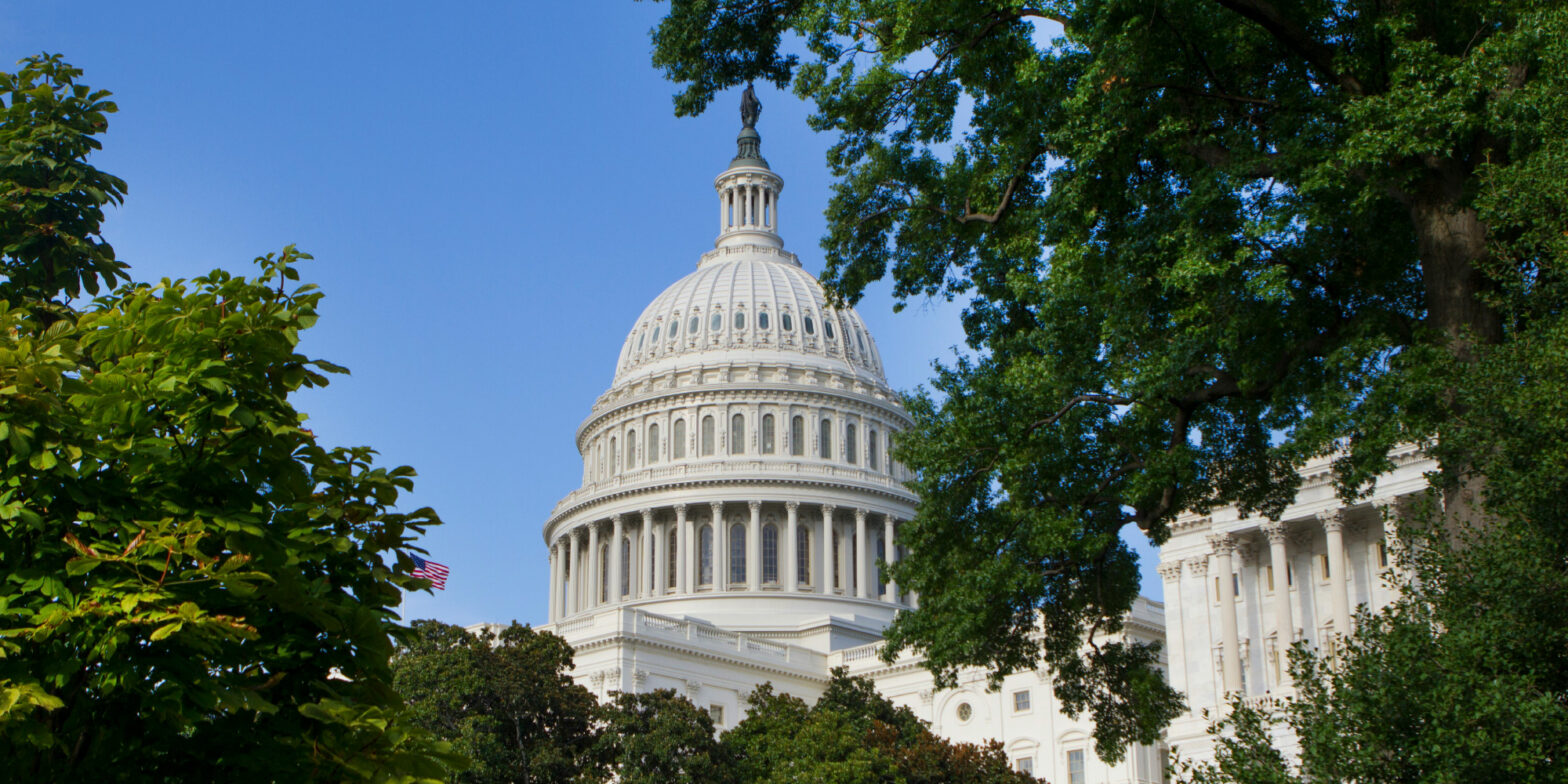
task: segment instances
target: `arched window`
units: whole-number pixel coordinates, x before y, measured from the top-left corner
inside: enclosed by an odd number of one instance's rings
[[[803,317],[805,334],[810,335],[815,335],[814,322],[811,316],[807,315]]]
[[[770,317],[768,311],[760,311],[757,316],[758,328],[766,331],[770,325]]]
[[[627,434],[627,443],[626,462],[625,466],[628,470],[635,468],[636,464],[637,450],[637,436],[636,431],[629,431]]]
[[[620,543],[620,561],[622,565],[619,590],[622,597],[630,596],[631,570],[626,566],[632,563],[631,554],[631,538],[623,536]]]
[[[698,555],[699,565],[698,581],[700,585],[713,585],[713,527],[709,525],[703,525],[699,532],[699,551]]]
[[[722,315],[719,313],[714,313],[710,320],[710,332],[717,333],[722,329]]]
[[[700,315],[694,314],[690,317],[687,331],[695,338],[700,325]]]
[[[655,423],[649,426],[648,437],[646,447],[647,453],[645,462],[651,464],[659,462],[660,456],[659,425]]]
[[[686,457],[686,424],[684,419],[677,419],[673,426],[673,437],[672,450],[674,459],[682,459]]]
[[[654,327],[653,332],[651,337],[651,341],[656,344],[659,338],[661,328],[657,323]]]
[[[671,316],[671,321],[668,332],[668,338],[672,340],[678,336],[680,320],[679,314],[675,314]]]
[[[610,447],[609,462],[612,473],[619,464],[619,453],[617,443],[617,439],[611,436],[610,443]]]
[[[797,583],[802,586],[809,585],[811,581],[810,567],[811,561],[811,552],[810,548],[811,538],[809,527],[800,524],[797,528],[796,559]]]
[[[732,416],[730,425],[729,454],[736,455],[745,454],[745,426],[743,414],[736,413]]]
[[[820,435],[819,456],[823,459],[832,459],[832,440],[833,430],[831,420],[824,418],[820,424]]]
[[[825,336],[830,340],[835,339],[835,334],[833,326],[834,317],[831,315],[824,316],[823,325]]]
[[[848,463],[853,464],[858,461],[858,449],[857,428],[855,424],[847,422],[845,434],[846,438],[845,441],[846,459]]]
[[[796,456],[803,456],[805,443],[804,434],[804,420],[802,416],[796,416],[792,418],[790,436],[790,454]]]
[[[870,428],[868,435],[868,443],[867,466],[872,470],[880,470],[879,465],[879,436],[878,431],[874,428]]]
[[[599,603],[604,603],[609,601],[608,571],[608,556],[609,548],[608,543],[600,545],[598,554],[599,562],[599,574],[598,599]]]
[[[714,454],[714,444],[715,438],[713,417],[711,415],[704,416],[701,422],[701,456],[710,456]]]
[[[766,583],[778,583],[778,528],[771,523],[762,528],[762,581]]]
[[[775,450],[775,417],[771,414],[767,414],[762,417],[761,425],[760,438],[761,445],[760,450],[762,454],[773,454]]]
[[[733,323],[734,328],[738,330],[744,329],[746,325],[746,319],[744,311],[738,311],[734,314]]]
[[[793,331],[792,315],[788,312],[784,312],[781,316],[781,322],[783,330],[787,332]]]
[[[729,534],[729,554],[730,570],[729,579],[731,583],[745,583],[747,579],[746,548],[746,529],[744,525],[737,523],[732,525]]]
[[[670,525],[665,532],[664,540],[667,553],[666,573],[667,579],[667,588],[674,589],[677,583],[678,555],[678,550],[676,546],[677,536],[677,529],[676,525]]]

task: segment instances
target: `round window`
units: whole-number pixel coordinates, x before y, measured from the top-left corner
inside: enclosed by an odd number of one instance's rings
[[[700,320],[699,316],[693,315],[690,320],[688,327],[688,333],[697,333],[700,324]]]
[[[720,313],[714,313],[710,322],[710,331],[716,332],[722,329],[722,318]]]
[[[805,333],[808,335],[812,335],[815,333],[813,319],[809,316],[805,316],[803,320]]]
[[[763,311],[758,314],[757,320],[759,329],[768,329],[770,324],[769,314],[765,311]]]
[[[792,331],[793,329],[791,314],[786,312],[787,313],[782,314],[781,319],[782,326],[785,331]]]
[[[745,312],[736,312],[733,320],[735,329],[744,329],[746,325]]]
[[[960,703],[957,709],[957,716],[960,721],[967,722],[972,718],[972,708],[970,704],[966,702]]]

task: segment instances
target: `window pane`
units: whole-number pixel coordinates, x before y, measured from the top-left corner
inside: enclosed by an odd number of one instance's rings
[[[700,529],[699,538],[699,573],[698,580],[700,585],[711,585],[713,581],[713,529],[711,525],[705,525]]]
[[[1068,764],[1068,774],[1069,784],[1085,784],[1084,757],[1084,750],[1071,750],[1067,752]]]
[[[600,579],[598,589],[598,602],[603,603],[609,601],[608,592],[609,592],[608,581],[608,555],[609,549],[607,544],[600,545],[598,554],[599,562],[599,573]]]
[[[686,423],[681,419],[676,421],[673,427],[673,457],[678,459],[686,457]]]
[[[832,421],[824,418],[821,422],[820,433],[820,457],[824,459],[830,459],[832,455]]]
[[[1019,712],[1030,710],[1031,705],[1031,693],[1027,690],[1021,690],[1014,693],[1014,711]]]
[[[630,569],[625,568],[625,565],[631,563],[631,558],[630,541],[629,537],[623,537],[620,544],[620,561],[623,566],[620,577],[620,583],[619,590],[622,597],[626,596],[630,594]]]
[[[744,417],[740,414],[733,414],[731,421],[731,426],[729,442],[729,450],[730,454],[744,454],[745,450],[745,434]]]
[[[791,314],[786,312],[787,313],[782,314],[781,319],[782,326],[784,331],[793,331],[793,326]]]
[[[810,543],[810,532],[805,525],[800,525],[797,529],[796,559],[797,577],[797,583],[803,586],[809,585],[811,580],[810,571],[811,556]]]
[[[845,445],[846,461],[852,464],[856,463],[858,459],[858,446],[857,429],[855,424],[851,423],[846,424],[846,440]]]
[[[669,328],[668,337],[671,339],[677,338],[679,331],[679,317],[677,316],[673,317]]]
[[[689,319],[688,332],[694,335],[697,333],[700,323],[700,316],[694,315]]]
[[[835,334],[833,326],[833,316],[824,317],[823,325],[825,336],[829,339],[835,339]]]
[[[776,526],[770,524],[763,527],[762,550],[762,581],[770,583],[778,583],[778,571],[777,567],[778,559],[778,531]]]
[[[647,453],[645,462],[651,464],[659,462],[659,453],[660,449],[659,438],[659,426],[656,422],[655,424],[650,425],[646,447]]]
[[[794,416],[791,422],[790,445],[790,451],[793,456],[803,456],[804,452],[804,421],[802,416]]]
[[[701,454],[704,456],[709,456],[714,454],[714,443],[715,437],[713,416],[704,416],[701,423]]]
[[[731,583],[746,583],[746,528],[742,525],[736,524],[731,527],[729,534],[730,566],[729,579]]]
[[[763,415],[760,435],[761,443],[761,452],[764,454],[773,454],[775,450],[775,417],[771,414]]]
[[[676,587],[678,563],[677,532],[676,526],[671,525],[667,530],[664,540],[667,552],[667,567],[666,571],[667,579],[667,588],[672,589]]]
[[[869,431],[868,438],[868,446],[867,465],[872,470],[879,470],[879,438],[877,430],[873,428]]]
[[[805,331],[807,335],[811,335],[815,334],[814,323],[812,317],[808,315],[803,317]]]
[[[744,312],[735,312],[733,320],[733,325],[735,329],[745,329],[746,321]]]
[[[721,314],[716,313],[712,315],[710,322],[710,331],[715,332],[715,333],[720,331],[722,327],[722,319]]]
[[[762,310],[757,317],[759,329],[765,330],[769,328],[770,320],[768,312]]]
[[[637,436],[635,431],[627,433],[626,469],[630,469],[634,468],[636,464],[637,446]]]

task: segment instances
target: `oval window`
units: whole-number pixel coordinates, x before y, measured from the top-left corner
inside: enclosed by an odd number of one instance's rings
[[[714,313],[711,319],[710,326],[710,331],[716,332],[722,329],[722,318],[720,313]]]
[[[736,312],[734,315],[734,329],[744,329],[746,325],[745,312]]]
[[[770,324],[769,314],[765,311],[763,311],[758,314],[757,320],[759,329],[768,329]]]
[[[824,330],[825,334],[828,339],[834,339],[835,335],[831,318],[826,318],[823,323],[824,325]]]
[[[783,330],[788,331],[792,331],[793,329],[791,314],[787,312],[781,315],[781,321]]]
[[[693,315],[690,320],[688,327],[688,333],[695,333],[698,331],[700,324],[700,317],[696,315]]]
[[[637,345],[637,351],[641,351],[643,346],[644,339],[646,338],[646,333],[639,335],[639,339]]]
[[[813,319],[809,316],[803,317],[805,334],[812,335],[815,333]]]
[[[668,337],[672,339],[678,336],[679,328],[679,318],[678,317],[672,318],[671,329],[669,330]]]
[[[957,716],[960,721],[967,722],[972,718],[972,708],[970,704],[966,702],[959,704],[957,711]]]
[[[659,338],[660,332],[660,327],[656,325],[653,331],[651,340],[656,343]]]

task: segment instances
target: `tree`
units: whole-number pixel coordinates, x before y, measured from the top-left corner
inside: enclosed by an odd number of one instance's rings
[[[731,767],[718,742],[711,716],[668,688],[645,693],[618,693],[600,708],[598,746],[601,758],[617,776],[615,780],[623,784],[718,784],[734,781]]]
[[[1130,525],[1162,544],[1175,514],[1235,502],[1246,514],[1278,515],[1298,487],[1297,464],[1331,452],[1343,496],[1354,499],[1384,469],[1393,444],[1417,441],[1439,460],[1446,522],[1464,525],[1519,511],[1494,472],[1532,478],[1531,499],[1562,489],[1562,480],[1534,470],[1505,421],[1531,417],[1529,407],[1502,413],[1489,394],[1523,404],[1529,379],[1560,374],[1563,363],[1563,259],[1568,248],[1568,8],[1545,0],[1414,3],[1242,0],[1107,0],[1028,3],[997,0],[675,1],[654,34],[654,62],[686,87],[676,98],[677,114],[699,113],[720,89],[761,78],[815,101],[814,127],[839,134],[827,160],[838,180],[829,210],[825,283],[850,303],[874,280],[890,275],[897,296],[970,296],[963,320],[973,355],[939,370],[931,391],[909,399],[915,427],[898,441],[896,456],[916,471],[921,503],[904,536],[912,554],[891,571],[923,600],[890,629],[888,653],[914,645],[945,683],[965,664],[1007,672],[1046,663],[1067,711],[1092,711],[1100,756],[1113,759],[1127,741],[1151,742],[1179,707],[1179,697],[1151,678],[1151,652],[1119,646],[1079,648],[1081,639],[1116,630],[1139,587],[1134,558],[1119,536]]]
[[[446,740],[471,760],[471,767],[454,778],[462,782],[555,782],[600,780],[594,758],[596,701],[587,689],[574,683],[569,673],[572,665],[572,649],[558,636],[513,623],[497,632],[486,629],[475,633],[430,619],[412,623],[413,634],[399,649],[393,661],[394,687],[408,701],[412,722]]]
[[[1024,784],[1033,778],[1010,768],[998,742],[982,746],[949,743],[933,734],[908,708],[896,707],[863,678],[850,678],[843,668],[836,668],[823,696],[810,709],[798,698],[774,692],[766,683],[748,697],[748,716],[722,738],[723,746],[736,765],[735,780],[743,782],[861,784],[888,782],[974,784]]]
[[[9,773],[32,780],[428,780],[448,755],[444,746],[403,721],[389,666],[399,592],[429,586],[410,576],[414,536],[440,521],[432,510],[394,511],[400,494],[412,488],[413,469],[376,467],[370,449],[321,446],[289,396],[343,369],[297,352],[299,333],[314,323],[321,293],[296,281],[303,254],[292,249],[260,258],[255,279],[218,271],[193,279],[133,285],[100,233],[103,206],[120,202],[126,185],[86,163],[115,107],[106,93],[77,83],[80,71],[47,54],[26,59],[17,73],[0,75],[5,116],[0,132],[0,435],[7,447],[0,461],[0,613],[0,739]],[[72,297],[114,289],[84,305]]]

